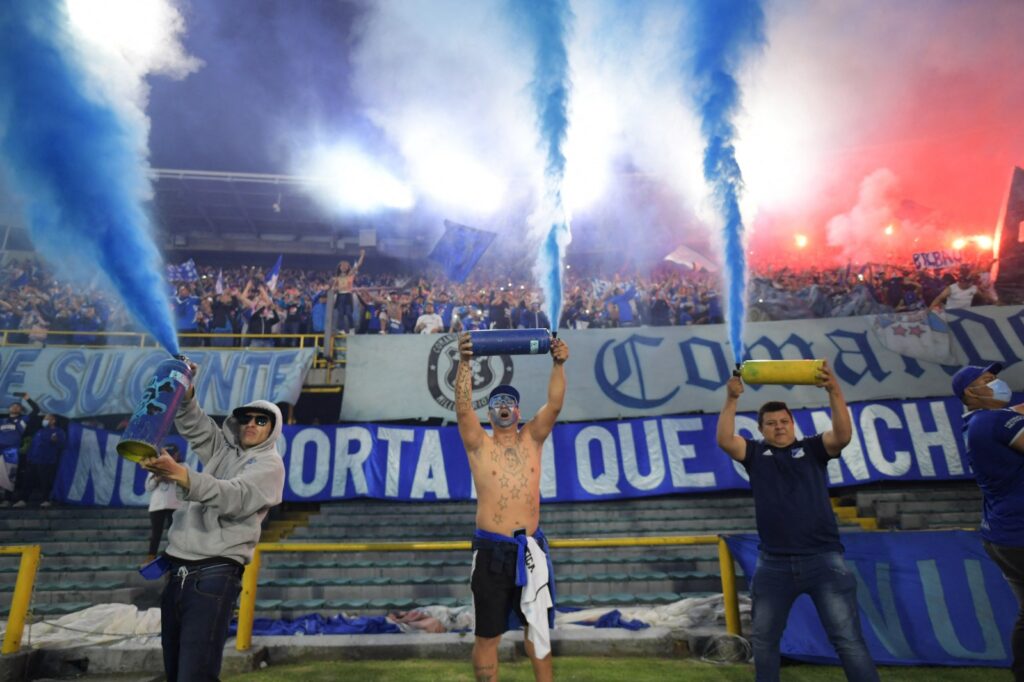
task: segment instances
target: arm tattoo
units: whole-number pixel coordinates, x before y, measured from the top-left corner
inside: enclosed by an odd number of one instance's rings
[[[456,405],[457,411],[472,411],[472,372],[470,367],[471,361],[461,360],[460,359],[456,377]]]

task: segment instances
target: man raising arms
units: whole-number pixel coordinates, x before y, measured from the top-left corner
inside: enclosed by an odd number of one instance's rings
[[[493,431],[490,436],[482,427],[472,407],[472,340],[468,332],[459,335],[460,360],[456,377],[456,409],[459,431],[467,454],[477,493],[476,531],[473,542],[474,556],[471,582],[476,618],[473,660],[476,681],[498,681],[498,647],[502,634],[518,621],[525,626],[524,644],[538,682],[553,679],[548,629],[553,625],[553,587],[547,542],[539,527],[540,503],[541,450],[562,407],[566,389],[564,366],[569,354],[568,346],[560,339],[551,340],[552,365],[546,402],[533,418],[520,429],[519,392],[506,384],[491,390],[487,412]]]
[[[830,460],[839,456],[852,439],[852,423],[840,385],[826,364],[818,372],[817,385],[828,392],[832,427],[825,432],[797,440],[792,413],[785,403],[776,401],[764,402],[758,412],[758,426],[763,438],[755,441],[736,434],[735,421],[738,401],[745,387],[737,375],[727,380],[727,397],[717,422],[717,444],[748,472],[755,508],[760,552],[750,589],[753,604],[751,641],[757,682],[777,682],[780,678],[780,642],[793,603],[800,594],[809,594],[827,634],[842,663],[848,681],[855,682],[878,682],[878,676],[862,634],[856,596],[856,577],[846,564],[827,485],[827,467]]]

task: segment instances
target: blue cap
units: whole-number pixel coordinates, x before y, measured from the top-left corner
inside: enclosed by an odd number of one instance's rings
[[[513,397],[517,405],[520,403],[520,394],[515,388],[510,385],[503,384],[498,386],[491,390],[488,397],[488,402],[496,396],[501,395],[507,395]]]
[[[962,368],[953,375],[952,380],[952,387],[954,395],[962,400],[964,391],[967,387],[981,376],[987,372],[994,374],[998,374],[1003,368],[1002,364],[997,362],[984,367],[978,366],[967,366]]]

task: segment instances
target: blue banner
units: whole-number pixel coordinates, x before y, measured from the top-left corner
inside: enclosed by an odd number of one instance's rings
[[[997,566],[985,555],[979,533],[964,531],[905,532],[895,533],[843,533],[847,563],[857,576],[861,626],[874,662],[885,665],[951,665],[1009,667],[1011,657],[1010,636],[1017,616],[1017,602]],[[794,604],[780,645],[785,656],[812,662],[839,662],[809,597],[803,594]],[[753,575],[758,553],[756,534],[726,537],[730,549],[748,577]]]
[[[588,501],[749,488],[745,470],[718,449],[715,439],[716,414],[707,414],[557,425],[544,445],[540,495],[545,502]],[[286,426],[280,445],[286,468],[285,501],[320,501],[365,497],[403,501],[464,500],[476,498],[467,460],[456,426],[430,427],[371,424],[345,424],[334,426]],[[888,480],[942,480],[970,478],[960,437],[961,405],[956,399],[861,403],[850,406],[856,434],[841,458],[829,464],[830,484],[845,486]],[[117,434],[73,424],[58,474],[57,495],[65,503],[116,506],[146,504],[142,470],[116,455]],[[794,410],[798,434],[818,433],[831,427],[826,409]],[[746,437],[759,438],[755,414],[738,414],[737,429]],[[178,442],[193,464],[194,455]]]
[[[0,348],[0,401],[15,402],[17,393],[26,392],[47,412],[71,418],[84,418],[112,414],[131,414],[142,397],[157,365],[169,357],[165,351],[156,349],[94,349],[47,347],[43,348]],[[308,348],[214,350],[207,348],[186,348],[187,355],[200,366],[196,388],[201,404],[208,414],[226,415],[233,407],[259,399],[293,404],[297,401],[315,350]]]

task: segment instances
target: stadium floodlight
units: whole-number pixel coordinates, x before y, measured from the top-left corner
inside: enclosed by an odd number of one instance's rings
[[[309,176],[316,198],[335,210],[367,213],[383,209],[407,210],[415,204],[415,198],[410,188],[359,150],[345,146],[319,148],[314,151],[304,174]]]
[[[425,130],[417,134],[410,133],[403,148],[412,172],[415,186],[423,194],[445,207],[465,210],[481,214],[491,214],[499,209],[505,196],[506,182],[496,174],[486,165],[467,153],[459,149],[456,140],[432,134]]]

